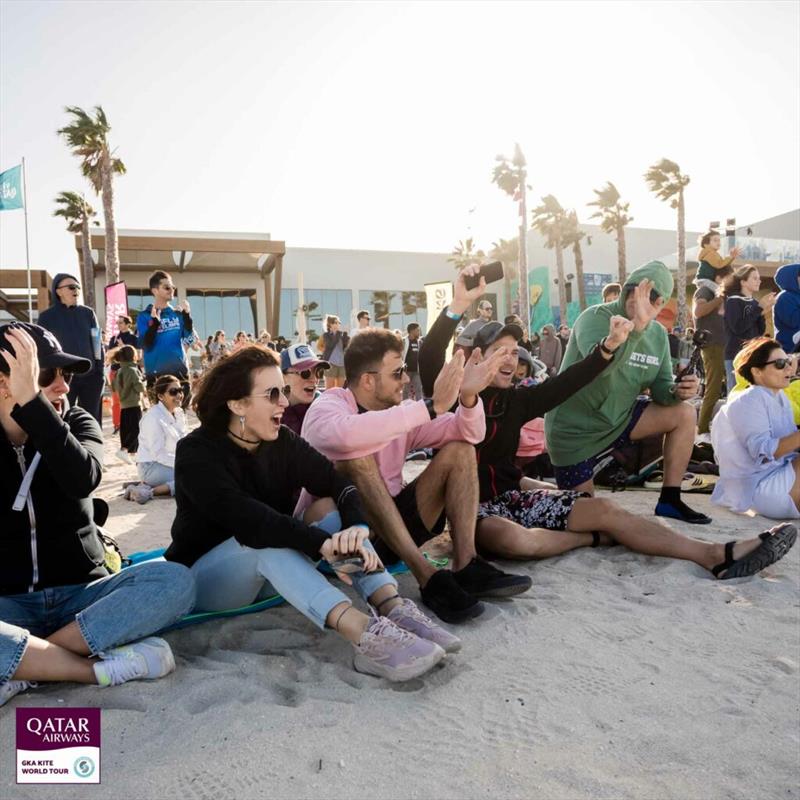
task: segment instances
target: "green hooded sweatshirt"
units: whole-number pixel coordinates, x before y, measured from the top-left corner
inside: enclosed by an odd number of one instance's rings
[[[112,388],[120,397],[120,407],[124,409],[142,406],[142,400],[146,392],[146,387],[142,379],[140,371],[133,362],[123,361],[113,380]]]
[[[667,333],[661,324],[652,320],[643,331],[632,331],[626,343],[617,350],[611,364],[588,385],[545,415],[545,431],[551,460],[556,467],[576,464],[598,454],[621,434],[629,423],[632,409],[638,396],[646,389],[650,389],[653,400],[660,405],[672,405],[680,401],[671,392],[674,383]],[[636,269],[627,278],[620,298],[613,302],[591,307],[582,312],[576,321],[561,366],[561,371],[583,358],[608,334],[610,318],[616,314],[628,318],[624,305],[625,289],[647,279],[653,280],[656,292],[668,299],[673,291],[673,276],[662,262],[653,261]]]

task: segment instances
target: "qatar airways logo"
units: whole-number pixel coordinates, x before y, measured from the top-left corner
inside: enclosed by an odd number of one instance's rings
[[[50,717],[43,719],[34,717],[27,720],[25,726],[28,732],[38,736],[41,742],[75,744],[90,743],[89,720],[85,717],[80,717],[76,719],[68,717]]]

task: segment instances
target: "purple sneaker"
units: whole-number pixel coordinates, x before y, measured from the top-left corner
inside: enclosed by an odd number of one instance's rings
[[[428,617],[408,598],[402,598],[401,604],[393,608],[386,616],[400,628],[414,634],[420,638],[436,643],[447,653],[454,653],[461,649],[462,644],[460,639],[435,623]]]
[[[355,651],[354,668],[359,672],[386,678],[393,682],[402,682],[421,676],[446,656],[444,650],[436,643],[421,638],[400,628],[387,617],[374,617],[357,644],[353,644]]]

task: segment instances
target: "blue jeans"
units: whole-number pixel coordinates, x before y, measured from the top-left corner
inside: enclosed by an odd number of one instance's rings
[[[733,360],[724,359],[724,361],[726,376],[726,382],[728,394],[736,387],[736,377],[733,365]]]
[[[286,548],[252,548],[241,544],[232,536],[205,554],[191,567],[197,589],[196,611],[222,611],[241,607],[277,593],[320,628],[324,629],[327,616],[334,607],[343,602],[350,603],[349,598],[317,570],[313,562],[301,552]],[[381,587],[387,585],[397,586],[396,579],[386,571],[374,573],[359,572],[350,575],[355,590],[365,600]],[[338,512],[332,512],[315,524],[329,534],[333,534],[342,528]]]
[[[168,626],[189,612],[194,604],[195,592],[192,574],[184,565],[158,560],[133,566],[113,575],[85,584],[54,587],[30,593],[0,596],[0,685],[12,677],[24,654],[30,635],[44,639],[75,620],[93,656],[115,646],[140,639]]]
[[[158,462],[153,461],[151,462],[140,462],[137,466],[140,478],[145,483],[152,487],[168,484],[171,496],[175,496],[175,491],[174,468],[162,464]]]

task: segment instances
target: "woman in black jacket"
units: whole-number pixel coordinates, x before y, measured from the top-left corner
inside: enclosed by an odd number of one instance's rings
[[[250,604],[266,593],[278,593],[320,628],[331,627],[354,645],[356,670],[399,681],[422,675],[444,656],[442,645],[451,647],[457,640],[421,614],[411,601],[398,597],[396,580],[384,570],[369,540],[369,533],[356,488],[323,456],[280,422],[289,400],[276,353],[259,346],[248,346],[217,364],[203,377],[194,400],[201,426],[178,443],[175,466],[177,513],[166,558],[189,566],[196,579],[198,611],[226,610]],[[381,616],[369,616],[354,608],[348,598],[316,569],[315,561],[326,559]],[[303,488],[317,499],[300,519],[293,516],[295,495]]]
[[[71,375],[88,371],[90,361],[64,353],[54,335],[39,326],[17,323],[0,327],[0,580],[0,705],[35,681],[73,681],[110,686],[134,679],[153,679],[167,674],[176,666],[169,646],[162,638],[141,638],[170,624],[192,609],[194,588],[190,572],[181,565],[161,563],[142,564],[112,575],[104,564],[104,548],[95,524],[92,494],[102,477],[103,437],[95,418],[79,407],[69,407],[67,397]]]
[[[525,559],[551,557],[582,546],[595,546],[610,539],[639,553],[691,560],[723,578],[751,575],[784,556],[797,534],[781,525],[753,540],[731,542],[727,545],[707,543],[686,537],[655,521],[629,513],[608,499],[591,497],[588,493],[557,489],[548,484],[524,478],[514,462],[521,428],[528,421],[543,415],[592,381],[614,357],[614,351],[624,343],[633,327],[629,320],[616,316],[610,319],[609,335],[584,359],[575,363],[538,386],[511,386],[518,362],[517,343],[523,331],[515,324],[489,323],[477,333],[473,344],[485,359],[504,347],[508,356],[490,386],[481,393],[487,419],[485,440],[476,446],[480,492],[476,543],[486,555]],[[463,278],[478,267],[466,267],[456,280],[453,303],[441,313],[423,342],[419,357],[423,389],[431,387],[444,361],[447,345],[465,309],[483,292],[483,284],[468,293]]]

